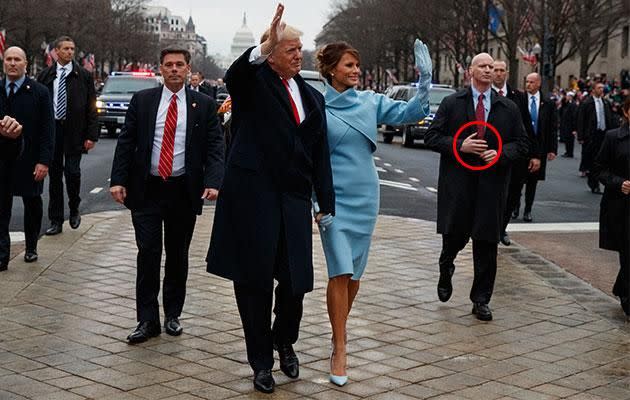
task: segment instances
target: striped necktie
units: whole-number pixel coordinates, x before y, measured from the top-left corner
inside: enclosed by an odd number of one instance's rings
[[[158,173],[165,181],[172,173],[174,154],[174,147],[177,123],[178,115],[177,98],[178,100],[177,94],[173,94],[169,106],[165,123],[158,167]]]
[[[60,120],[64,120],[66,116],[67,97],[66,88],[66,71],[65,67],[61,67],[61,74],[59,78],[58,88],[57,95],[57,108],[55,114],[55,119]]]

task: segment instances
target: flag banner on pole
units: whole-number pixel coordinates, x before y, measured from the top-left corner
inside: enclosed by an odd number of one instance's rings
[[[0,29],[0,59],[3,59],[4,56],[4,52],[6,48],[6,30],[2,29]]]

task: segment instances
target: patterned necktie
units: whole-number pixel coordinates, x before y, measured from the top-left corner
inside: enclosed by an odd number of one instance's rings
[[[502,89],[501,88],[498,92],[499,95],[503,97],[504,95],[504,93]]]
[[[477,121],[481,121],[485,122],[485,110],[483,102],[484,98],[484,94],[480,94],[478,98],[475,115]],[[485,135],[485,126],[481,125],[477,125],[477,131],[478,133],[476,138],[479,139],[484,139]]]
[[[167,113],[159,159],[158,170],[159,175],[165,180],[172,174],[174,151],[174,144],[177,122],[178,107],[177,106],[177,95],[173,93]]]
[[[55,119],[60,120],[64,120],[66,116],[67,97],[66,88],[66,71],[65,67],[61,67],[61,73],[59,78],[57,96],[57,107],[55,115]]]
[[[287,91],[295,120],[298,126],[301,122],[298,110],[296,105],[291,94],[291,89],[290,89],[288,81],[286,79],[282,79],[282,83],[283,83]]]
[[[606,129],[605,114],[603,107],[603,102],[600,98],[595,100],[596,107],[597,129],[603,131],[607,130]]]
[[[530,114],[532,126],[534,134],[535,135],[537,135],[538,110],[537,109],[536,98],[535,96],[531,96],[530,110]]]

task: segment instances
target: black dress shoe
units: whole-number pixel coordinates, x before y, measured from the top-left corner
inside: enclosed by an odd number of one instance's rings
[[[519,210],[514,210],[511,215],[512,219],[517,219],[519,216]]]
[[[530,212],[525,212],[523,215],[523,221],[528,222],[532,222],[533,220],[533,219]]]
[[[27,263],[29,263],[37,261],[38,257],[38,255],[36,251],[26,251],[24,257],[24,261]]]
[[[273,393],[275,384],[272,374],[271,370],[258,370],[260,371],[255,371],[254,376],[254,388],[258,391],[265,393]]]
[[[503,232],[500,237],[500,240],[502,244],[506,246],[510,246],[511,245],[511,241],[509,235],[505,232]]]
[[[79,213],[78,212],[76,213],[71,213],[70,217],[69,218],[69,224],[72,229],[77,229],[80,225],[81,221],[81,217]]]
[[[51,223],[50,227],[46,230],[45,235],[56,235],[62,232],[62,223],[52,222]]]
[[[299,376],[299,362],[298,358],[293,349],[292,345],[288,344],[274,344],[274,348],[278,351],[280,364],[280,368],[283,373],[290,378],[294,379]]]
[[[138,325],[136,329],[126,338],[130,344],[146,342],[150,338],[160,335],[161,329],[159,323],[152,321],[141,321]]]
[[[166,333],[172,336],[178,336],[182,334],[183,330],[183,329],[180,324],[178,318],[168,318],[165,322],[164,326]]]
[[[476,315],[476,318],[482,321],[491,321],[493,318],[492,313],[488,305],[489,304],[481,303],[473,303],[473,306],[472,313]]]
[[[454,273],[455,265],[451,265],[444,270],[443,271],[441,267],[440,276],[437,288],[438,297],[441,302],[445,302],[449,300],[452,294],[453,287],[452,286],[452,281],[451,279]]]
[[[0,262],[0,272],[5,271],[8,269],[8,262]]]

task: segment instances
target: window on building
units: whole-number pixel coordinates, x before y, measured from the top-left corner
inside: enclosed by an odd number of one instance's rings
[[[624,58],[628,56],[630,37],[630,26],[625,26],[622,31],[621,46],[621,57]]]

